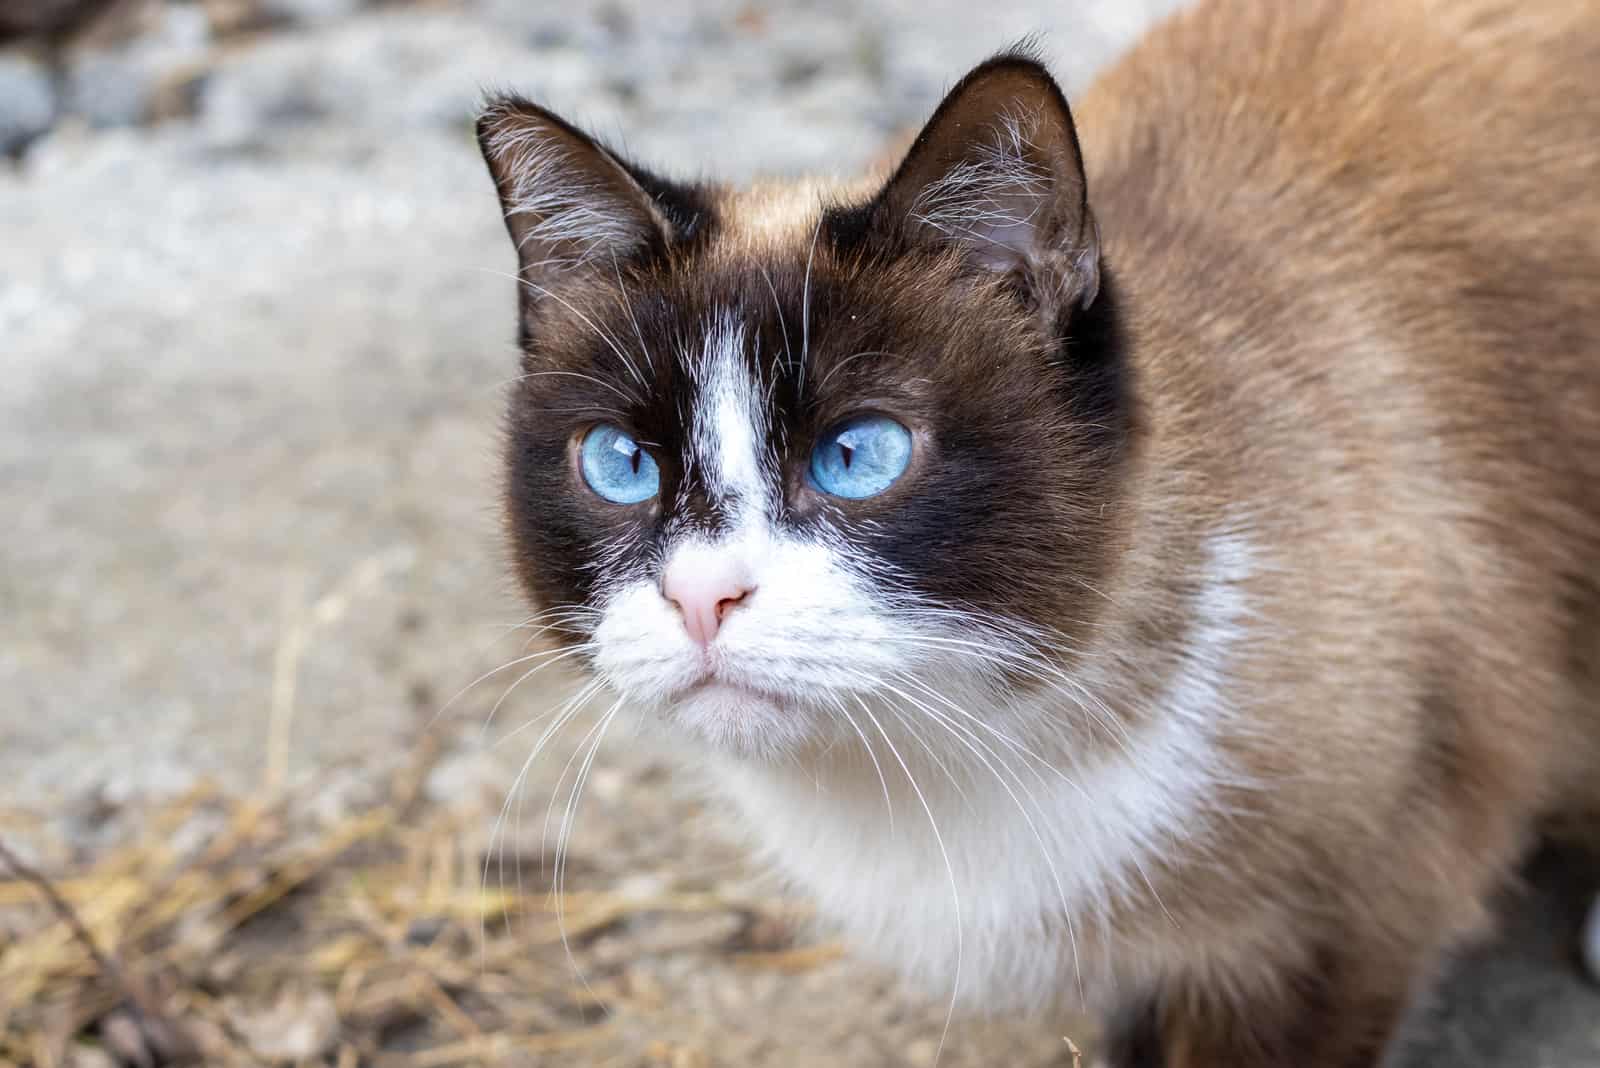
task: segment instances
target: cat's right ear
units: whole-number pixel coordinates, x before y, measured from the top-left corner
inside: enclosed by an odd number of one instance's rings
[[[957,249],[972,266],[1017,278],[1043,307],[1089,307],[1100,289],[1100,235],[1088,202],[1085,169],[1070,108],[1058,85],[1037,57],[1025,47],[995,57],[973,69],[947,94],[879,195],[870,220],[879,234],[925,247]]]
[[[547,110],[513,95],[491,100],[477,121],[477,139],[497,189],[506,224],[519,258],[519,277],[528,285],[524,295],[525,305],[569,273],[600,268],[608,273],[642,255],[664,250],[673,228],[662,208],[628,167],[601,144]]]

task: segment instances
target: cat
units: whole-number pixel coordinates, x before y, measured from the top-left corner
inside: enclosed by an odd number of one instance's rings
[[[506,419],[505,516],[516,572],[543,619],[633,718],[679,740],[762,853],[865,953],[988,1011],[1086,1002],[1105,1013],[1113,1065],[1351,1068],[1381,1063],[1403,1016],[1448,953],[1487,929],[1489,901],[1544,832],[1600,824],[1600,94],[1600,11],[1578,2],[1324,0],[1282,5],[1205,0],[1160,25],[1083,95],[1076,116],[1039,57],[1025,47],[993,57],[962,77],[893,166],[851,181],[770,181],[742,189],[664,179],[522,97],[494,98],[477,129],[519,259],[521,369]]]

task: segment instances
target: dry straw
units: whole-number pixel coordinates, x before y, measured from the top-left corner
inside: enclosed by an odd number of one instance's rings
[[[660,1001],[660,992],[615,963],[642,916],[686,913],[730,918],[701,950],[733,954],[751,967],[801,971],[837,958],[836,946],[788,946],[795,907],[775,900],[738,900],[712,893],[661,893],[642,897],[591,889],[565,894],[559,916],[547,884],[484,883],[476,817],[434,809],[419,789],[437,753],[428,746],[389,784],[386,801],[324,827],[296,818],[294,799],[273,782],[267,800],[238,800],[206,785],[142,817],[140,839],[75,870],[44,875],[6,847],[0,854],[0,968],[0,1068],[77,1068],[81,1065],[195,1063],[222,1065],[294,1064],[408,1066],[624,1063],[615,1020],[634,1002]],[[612,944],[603,963],[590,956],[602,934]],[[209,827],[197,845],[185,828]]]

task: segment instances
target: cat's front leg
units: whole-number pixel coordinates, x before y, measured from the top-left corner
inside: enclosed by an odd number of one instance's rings
[[[1384,1065],[1414,987],[1412,980],[1420,968],[1381,969],[1360,958],[1351,947],[1343,956],[1320,954],[1316,965],[1282,977],[1270,996],[1242,998],[1174,983],[1130,1004],[1110,1023],[1103,1063],[1109,1068],[1375,1068]]]

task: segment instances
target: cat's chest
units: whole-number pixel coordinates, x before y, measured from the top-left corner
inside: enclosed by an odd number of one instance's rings
[[[1112,917],[1153,887],[1149,873],[1170,864],[1203,832],[1208,802],[1227,775],[1226,764],[1204,720],[1180,716],[1153,719],[1116,751],[1084,762],[1029,760],[999,746],[965,765],[946,754],[941,767],[928,760],[882,754],[879,769],[829,769],[824,773],[726,768],[718,780],[763,858],[815,903],[825,924],[841,930],[853,949],[890,965],[929,989],[947,994],[959,970],[962,995],[991,1001],[998,992],[1024,996],[1075,986],[1077,972],[1095,973],[1109,966],[1105,933]]]

